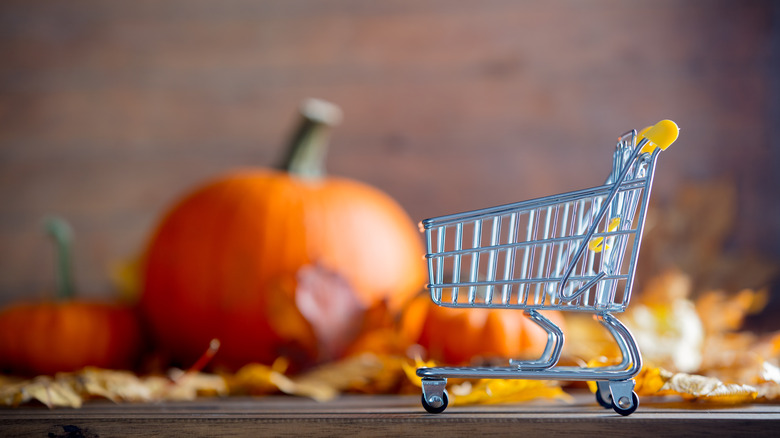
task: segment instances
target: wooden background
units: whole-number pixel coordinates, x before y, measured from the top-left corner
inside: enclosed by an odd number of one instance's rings
[[[780,118],[780,6],[770,1],[649,0],[541,1],[503,0],[380,0],[80,1],[3,1],[0,5],[0,303],[22,296],[40,296],[52,287],[52,252],[39,227],[43,216],[57,212],[72,221],[77,235],[77,279],[85,296],[111,293],[109,273],[112,264],[139,252],[155,221],[172,201],[203,180],[239,166],[265,166],[278,161],[301,99],[317,96],[340,104],[346,119],[334,133],[328,164],[330,172],[369,182],[392,195],[417,219],[598,185],[608,174],[614,140],[620,132],[671,117],[681,126],[680,141],[660,158],[655,195],[660,202],[671,200],[677,187],[690,182],[725,181],[738,189],[738,226],[729,240],[729,250],[780,256],[780,151],[776,132]]]

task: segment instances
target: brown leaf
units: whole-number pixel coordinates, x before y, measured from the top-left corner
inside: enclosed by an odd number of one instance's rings
[[[362,322],[362,314],[366,309],[346,280],[338,274],[319,266],[305,266],[299,270],[297,277],[297,284],[295,298],[296,305],[302,315],[314,329],[320,349],[320,360],[331,360],[339,356],[356,337]]]

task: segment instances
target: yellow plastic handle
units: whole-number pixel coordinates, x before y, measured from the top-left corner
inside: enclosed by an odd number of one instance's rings
[[[641,151],[642,153],[649,152],[647,153],[653,152],[656,148],[660,148],[662,150],[666,150],[671,144],[675,142],[679,134],[679,129],[676,123],[670,120],[663,120],[652,126],[646,127],[640,131],[637,137],[637,142],[644,138],[648,139],[648,142]]]

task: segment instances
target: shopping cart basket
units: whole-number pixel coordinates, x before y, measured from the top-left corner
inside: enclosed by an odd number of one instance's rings
[[[546,331],[548,340],[541,357],[534,360],[510,360],[508,366],[474,367],[435,367],[419,368],[416,374],[422,378],[422,405],[429,413],[443,412],[449,403],[446,388],[447,378],[486,378],[596,381],[596,400],[606,408],[612,408],[621,415],[630,415],[638,406],[633,377],[642,369],[641,355],[632,334],[612,313],[623,312],[629,303],[656,161],[659,153],[675,141],[678,135],[678,125],[667,119],[638,133],[635,129],[620,136],[614,153],[612,170],[605,184],[598,187],[516,203],[424,220],[421,225],[426,237],[430,295],[435,304],[447,307],[521,309],[523,313]],[[538,310],[589,312],[612,334],[620,350],[623,360],[617,365],[593,367],[556,366],[561,355],[564,338],[563,331]]]

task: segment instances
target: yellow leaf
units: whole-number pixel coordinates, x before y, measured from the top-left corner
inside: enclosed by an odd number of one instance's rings
[[[408,360],[400,356],[386,355],[379,355],[371,353],[363,353],[348,357],[339,361],[325,364],[305,374],[294,379],[299,384],[325,384],[337,391],[342,392],[385,393],[396,389],[405,375],[401,368]]]
[[[469,381],[452,387],[450,391],[453,395],[452,405],[519,403],[541,398],[571,401],[572,397],[565,392],[557,383],[539,380],[505,379],[481,379],[473,383]]]
[[[658,395],[665,384],[673,374],[661,368],[651,367],[644,367],[635,378],[636,384],[634,390],[639,396],[646,395]]]
[[[407,377],[414,385],[418,387],[422,387],[422,377],[417,376],[416,372],[418,368],[426,367],[435,367],[436,363],[433,361],[423,361],[419,356],[415,358],[413,363],[406,361],[402,363],[402,368]]]
[[[560,386],[552,382],[533,380],[499,379],[480,379],[475,381],[466,380],[456,385],[451,385],[448,390],[452,395],[452,405],[485,404],[491,404],[521,402],[539,398],[561,399],[569,400],[570,396],[564,392]],[[408,379],[417,387],[422,387],[422,380],[416,373],[417,369],[423,367],[435,367],[436,363],[432,361],[423,361],[419,356],[412,362],[407,360],[402,363],[402,368]]]
[[[244,366],[234,376],[225,376],[231,394],[248,393],[254,395],[260,395],[273,393],[279,391],[292,395],[306,396],[321,401],[331,400],[339,393],[326,383],[308,380],[298,382],[283,374],[286,369],[286,359],[281,362],[277,360],[271,367],[255,363]]]
[[[226,380],[231,394],[236,394],[245,392],[254,395],[260,395],[269,393],[276,389],[270,382],[270,375],[272,372],[271,368],[265,365],[257,363],[251,363],[240,368],[235,374],[226,376]]]

